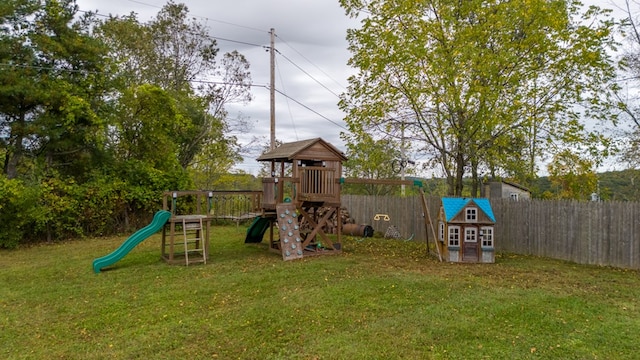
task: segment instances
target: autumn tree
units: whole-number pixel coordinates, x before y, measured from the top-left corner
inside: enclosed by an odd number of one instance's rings
[[[483,173],[506,176],[535,176],[538,163],[568,142],[586,144],[595,149],[605,139],[602,135],[585,127],[584,119],[602,120],[608,118],[610,106],[608,85],[616,73],[607,51],[613,44],[611,33],[613,24],[605,11],[593,6],[583,13],[580,1],[542,0],[491,1],[340,0],[348,15],[361,18],[361,28],[349,30],[347,37],[352,57],[348,63],[360,71],[349,79],[351,85],[339,104],[347,113],[346,121],[352,131],[399,137],[401,128],[446,176],[450,194],[462,195],[464,176],[472,175],[473,183],[472,196],[477,194],[479,180]]]

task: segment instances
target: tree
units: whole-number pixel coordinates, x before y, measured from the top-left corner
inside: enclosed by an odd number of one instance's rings
[[[640,22],[637,11],[632,10],[632,6],[640,7],[640,2],[625,0],[624,7],[627,16],[621,27],[624,35],[626,44],[620,64],[625,72],[629,75],[628,79],[630,83],[627,95],[618,94],[618,104],[629,125],[628,127],[620,132],[621,141],[623,145],[621,157],[631,168],[635,169],[640,168],[640,109],[639,100],[637,95],[629,95],[636,93],[635,88],[638,84],[638,79],[640,79]]]
[[[114,149],[118,158],[124,161],[136,160],[150,163],[155,169],[171,170],[179,166],[176,156],[176,144],[172,137],[176,130],[184,126],[185,120],[178,110],[174,99],[159,87],[146,84],[123,92],[115,112],[116,118],[114,133]]]
[[[0,103],[0,117],[2,129],[2,145],[4,156],[4,172],[10,180],[18,177],[18,168],[22,161],[25,150],[25,142],[30,134],[27,126],[31,119],[35,117],[42,102],[43,96],[38,79],[36,52],[32,47],[26,45],[33,27],[27,19],[39,9],[37,2],[33,1],[25,3],[18,1],[4,2],[1,9],[0,58]]]
[[[462,195],[464,177],[470,173],[473,180],[472,195],[476,195],[481,174],[485,172],[535,176],[537,162],[568,141],[584,143],[596,148],[602,136],[586,129],[580,119],[605,119],[610,115],[609,82],[616,74],[606,50],[613,45],[611,31],[613,23],[606,16],[607,12],[593,6],[581,15],[579,1],[545,0],[484,1],[340,0],[350,17],[363,14],[362,28],[349,30],[347,37],[352,55],[349,64],[359,69],[358,74],[351,77],[348,91],[339,104],[348,113],[346,120],[353,133],[371,132],[397,136],[401,126],[446,174],[450,194]]]
[[[391,140],[375,140],[366,133],[361,133],[357,139],[348,138],[346,155],[348,159],[345,163],[345,172],[347,177],[366,179],[391,179],[396,178],[399,174],[395,172],[392,166],[393,161],[401,158],[400,150]],[[389,186],[374,184],[369,184],[357,185],[347,185],[346,192],[359,193],[370,195],[386,195],[392,193],[398,186]]]
[[[221,136],[204,144],[199,154],[195,156],[194,160],[189,168],[190,173],[198,189],[217,189],[224,181],[222,179],[229,173],[229,169],[236,163],[242,160],[237,147],[236,137],[223,137]],[[217,130],[222,134],[221,128]]]
[[[549,173],[549,178],[553,187],[557,190],[554,197],[564,199],[588,200],[591,194],[597,190],[597,176],[594,170],[594,163],[588,159],[580,156],[572,151],[567,149],[555,155],[552,162],[547,166]]]
[[[72,0],[50,0],[43,3],[32,1],[12,1],[7,6],[13,9],[13,13],[2,17],[0,68],[0,117],[4,134],[3,145],[5,152],[4,172],[10,179],[20,176],[20,169],[29,166],[26,158],[42,164],[46,167],[55,167],[68,176],[82,176],[90,165],[92,155],[100,145],[103,125],[99,115],[103,105],[103,97],[110,89],[110,83],[105,71],[109,64],[105,47],[90,35],[89,30],[93,20],[92,13],[77,18],[77,7]]]
[[[149,83],[159,87],[173,98],[177,110],[183,118],[182,127],[174,129],[173,138],[178,145],[175,154],[180,164],[184,169],[203,162],[203,153],[210,155],[206,161],[213,162],[220,161],[230,168],[225,157],[236,148],[235,138],[227,136],[230,120],[224,106],[229,103],[250,101],[249,85],[251,80],[248,63],[244,57],[236,51],[225,54],[220,62],[216,60],[218,53],[215,39],[208,35],[205,26],[193,19],[188,19],[188,7],[170,1],[161,9],[156,18],[145,24],[140,23],[134,14],[118,18],[111,18],[103,22],[98,31],[105,42],[112,45],[112,56],[118,60],[121,83],[128,87]],[[211,154],[215,149],[221,149],[219,153]]]

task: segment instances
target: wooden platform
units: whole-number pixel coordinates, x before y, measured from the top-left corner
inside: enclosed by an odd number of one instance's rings
[[[162,253],[161,258],[166,262],[170,264],[178,264],[187,265],[191,263],[207,263],[209,255],[209,244],[210,224],[211,218],[205,215],[178,215],[170,218],[163,228],[162,239]],[[201,231],[193,239],[189,240],[189,248],[185,252],[185,244],[184,231]],[[203,229],[199,230],[201,222]],[[184,225],[187,229],[182,229]]]

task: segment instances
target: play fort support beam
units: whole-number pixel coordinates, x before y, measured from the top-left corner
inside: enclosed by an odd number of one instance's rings
[[[406,185],[415,186],[421,189],[423,185],[421,180],[407,180],[385,179],[374,179],[352,178],[341,178],[341,183],[346,184],[363,184],[386,185]]]

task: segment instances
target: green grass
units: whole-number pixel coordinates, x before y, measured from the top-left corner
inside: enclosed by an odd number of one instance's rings
[[[244,245],[244,228],[214,227],[211,242],[211,259],[207,265],[171,266],[160,261],[160,240],[157,235],[141,244],[110,270],[95,275],[91,267],[93,259],[113,251],[125,238],[98,239],[32,247],[13,251],[0,251],[0,359],[344,359],[635,359],[640,348],[640,277],[636,271],[578,265],[555,260],[499,254],[494,265],[440,263],[425,254],[424,244],[391,240],[346,238],[343,255],[307,258],[288,262],[266,248],[266,244]]]

